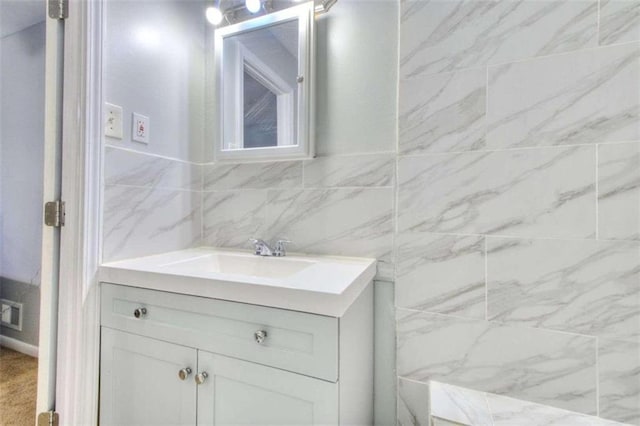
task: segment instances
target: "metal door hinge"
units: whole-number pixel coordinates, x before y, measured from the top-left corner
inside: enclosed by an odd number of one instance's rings
[[[48,0],[48,14],[50,18],[59,20],[63,20],[68,18],[68,0]]]
[[[43,412],[38,415],[37,420],[37,426],[59,426],[59,414],[54,411],[50,411],[48,412]]]
[[[45,203],[44,214],[44,221],[45,225],[55,227],[59,227],[64,226],[65,222],[65,203],[62,201],[54,201]]]

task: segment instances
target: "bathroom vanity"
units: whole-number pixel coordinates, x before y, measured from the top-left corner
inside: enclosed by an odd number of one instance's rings
[[[375,273],[375,260],[329,257],[289,256],[285,258],[265,258],[246,253],[202,248],[106,264],[101,269],[101,337],[100,424],[287,425],[335,424],[364,425],[373,423],[373,289],[371,282]]]

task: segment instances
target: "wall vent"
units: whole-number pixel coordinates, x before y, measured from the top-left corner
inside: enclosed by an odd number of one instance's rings
[[[0,325],[3,327],[7,327],[18,331],[22,331],[23,308],[23,304],[16,302],[4,299],[0,299],[1,313],[1,320]]]

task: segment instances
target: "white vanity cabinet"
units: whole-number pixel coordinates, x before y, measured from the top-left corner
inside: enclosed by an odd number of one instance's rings
[[[373,372],[373,289],[370,283],[341,318],[187,295],[102,283],[102,322],[100,397],[100,425],[164,424],[187,425],[295,425],[372,424]]]

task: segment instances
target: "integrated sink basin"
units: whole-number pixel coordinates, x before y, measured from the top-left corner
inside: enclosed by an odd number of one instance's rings
[[[243,253],[211,253],[184,260],[174,261],[160,267],[172,272],[193,273],[201,274],[216,273],[243,276],[261,277],[271,279],[278,279],[287,278],[299,272],[316,264],[317,262],[298,258],[257,256]]]
[[[100,281],[198,296],[229,300],[340,317],[374,277],[376,272],[376,260],[372,259],[330,256],[317,256],[289,254],[285,257],[258,256],[246,251],[202,247],[107,263],[100,266]]]

